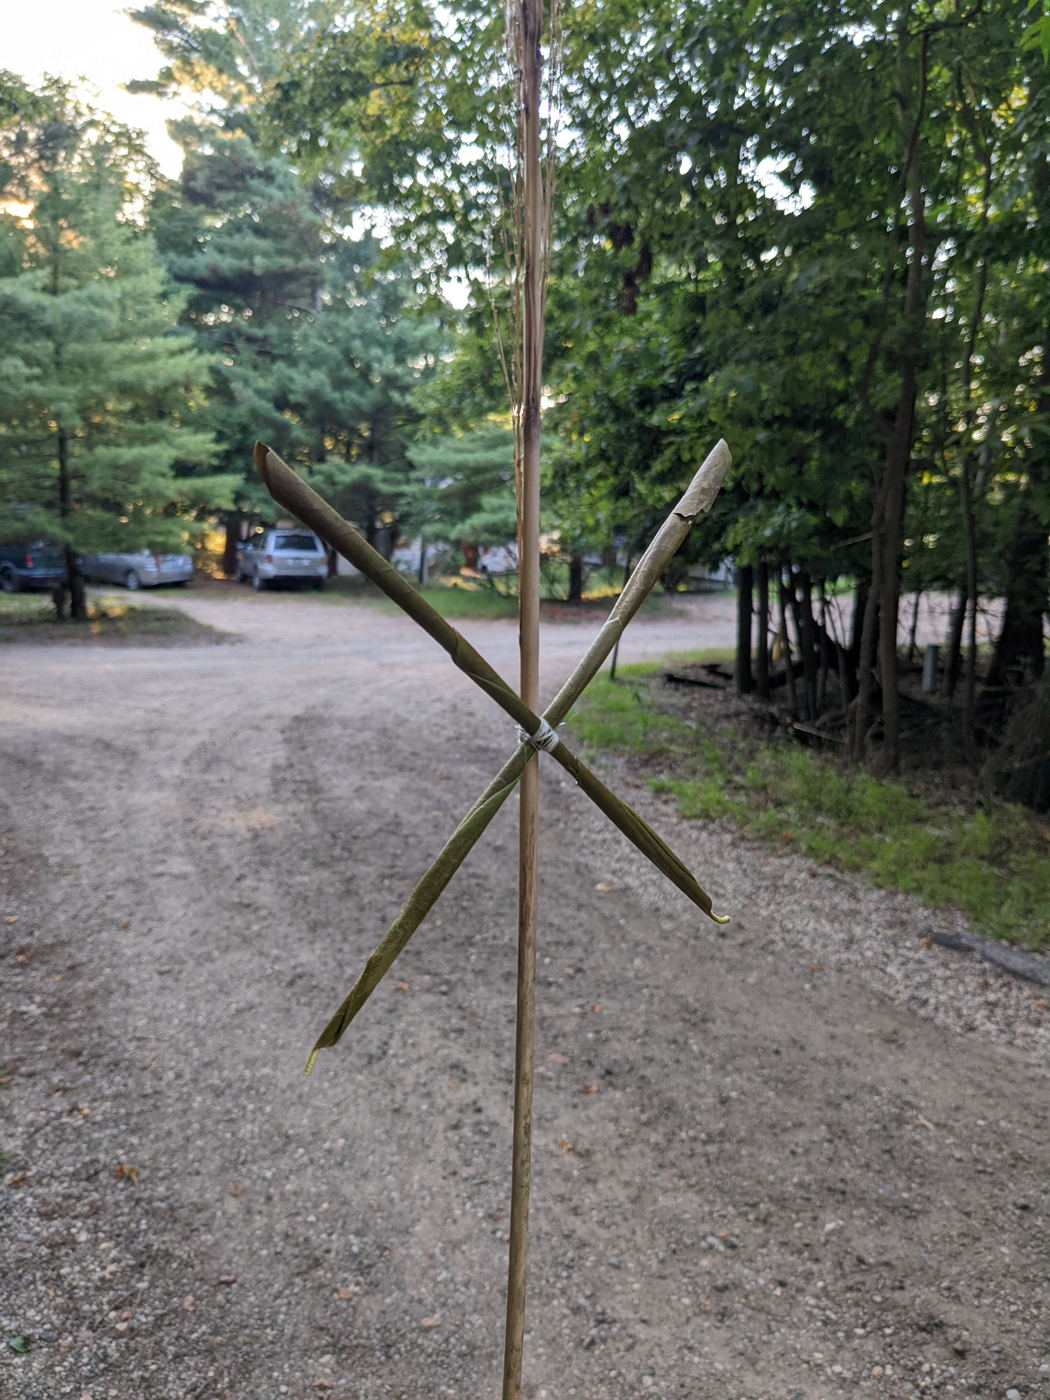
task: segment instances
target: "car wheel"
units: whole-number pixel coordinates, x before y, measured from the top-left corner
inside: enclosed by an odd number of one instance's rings
[[[137,591],[141,586],[141,579],[135,570],[130,570],[125,574],[124,581],[125,587],[130,591]]]
[[[319,592],[323,591],[325,586],[325,581],[322,579],[318,579],[313,582],[313,589]]]
[[[0,590],[9,594],[17,593],[19,590],[19,580],[12,570],[5,569],[0,572]]]

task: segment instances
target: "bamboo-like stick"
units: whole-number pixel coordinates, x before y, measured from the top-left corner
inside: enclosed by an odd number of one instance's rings
[[[345,520],[271,449],[257,442],[254,454],[255,468],[273,498],[364,574],[429,634],[449,655],[454,664],[490,695],[529,734],[537,733],[540,718],[447,620]],[[600,631],[543,716],[555,727],[560,724],[601,665],[684,539],[696,516],[710,509],[732,460],[726,442],[720,440],[706,457],[689,486],[642,557]],[[556,749],[553,756],[562,762]]]
[[[523,200],[522,358],[520,392],[521,460],[517,476],[518,571],[520,697],[533,711],[539,711],[539,495],[540,423],[544,329],[545,242],[543,180],[540,162],[541,37],[544,13],[544,0],[511,0],[518,12],[513,30],[521,72],[519,93]],[[519,788],[519,893],[515,1060],[507,1295],[502,1400],[520,1400],[527,1271],[535,1027],[535,984],[538,884],[538,757],[523,770]]]
[[[334,1046],[402,951],[483,831],[509,796],[533,754],[532,745],[522,743],[477,800],[411,894],[313,1048],[305,1071],[309,1073],[320,1049]],[[720,441],[703,463],[696,476],[635,569],[612,614],[543,717],[554,726],[560,722],[598,670],[679,545],[697,513],[710,509],[730,463],[729,449]],[[401,588],[407,588],[413,607],[421,603],[426,630],[439,641],[467,674],[480,679],[465,661],[468,645],[366,542],[272,452],[259,444],[255,461],[273,497],[352,562],[402,606]],[[713,913],[710,899],[687,868],[646,823],[603,784],[562,742],[551,754],[639,850],[712,919],[722,924],[728,920]],[[503,704],[506,695],[521,703],[490,667],[485,689]],[[539,726],[538,716],[526,710],[525,732],[535,733]]]
[[[521,744],[468,812],[402,907],[392,925],[368,959],[364,969],[314,1045],[304,1072],[310,1073],[319,1050],[334,1047],[429,912],[464,859],[514,789],[534,754],[531,744]],[[566,760],[563,765],[583,790],[648,859],[696,904],[714,923],[725,924],[730,920],[713,912],[710,899],[690,871],[654,830],[607,787],[561,743],[551,756]]]

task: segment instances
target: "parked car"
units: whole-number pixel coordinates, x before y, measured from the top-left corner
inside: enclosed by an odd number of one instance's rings
[[[245,543],[238,557],[238,581],[249,581],[255,590],[261,590],[280,580],[305,582],[318,591],[323,589],[328,570],[327,554],[319,538],[307,529],[272,528]]]
[[[192,579],[193,563],[191,556],[184,554],[166,554],[156,555],[144,550],[136,553],[111,553],[86,556],[81,560],[81,570],[87,579],[121,584],[133,591],[142,587],[166,584],[184,585]]]
[[[7,593],[52,588],[61,581],[66,572],[62,546],[37,541],[30,544],[15,542],[0,545],[0,589]]]

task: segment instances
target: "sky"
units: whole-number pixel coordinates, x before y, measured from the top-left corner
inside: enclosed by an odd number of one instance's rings
[[[118,120],[146,131],[148,147],[166,174],[177,175],[181,164],[181,150],[166,136],[165,119],[180,115],[180,104],[145,95],[133,96],[121,90],[120,84],[135,78],[152,78],[163,62],[148,32],[125,16],[124,7],[109,0],[35,0],[30,4],[7,0],[0,5],[3,18],[0,28],[0,65],[34,83],[46,72],[71,79],[83,78],[97,91],[84,93],[92,104],[112,113]]]

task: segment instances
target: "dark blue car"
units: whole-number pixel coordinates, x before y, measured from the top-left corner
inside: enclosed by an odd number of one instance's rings
[[[52,589],[65,575],[65,564],[62,547],[58,545],[50,545],[39,541],[32,543],[0,543],[0,591],[12,593],[37,589]]]

